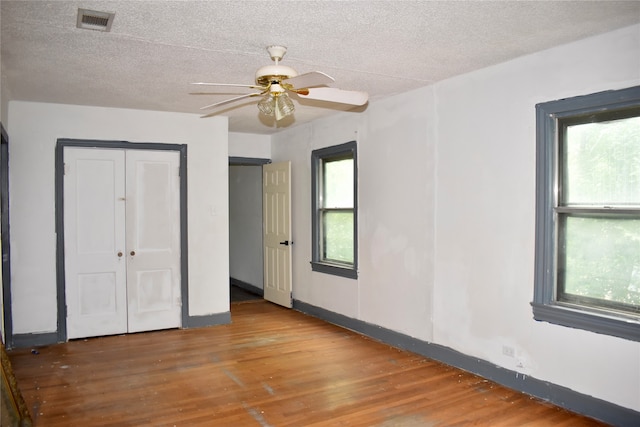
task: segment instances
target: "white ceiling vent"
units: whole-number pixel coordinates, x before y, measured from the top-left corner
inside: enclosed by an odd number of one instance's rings
[[[77,28],[83,29],[87,29],[106,32],[110,31],[115,14],[116,13],[112,13],[96,11],[79,8],[78,10],[77,23]]]

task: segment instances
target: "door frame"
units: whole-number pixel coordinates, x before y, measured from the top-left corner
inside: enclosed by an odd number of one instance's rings
[[[55,214],[56,248],[57,318],[57,342],[67,342],[66,316],[67,317],[65,284],[64,223],[64,189],[63,185],[64,175],[64,147],[73,147],[96,148],[135,150],[151,150],[178,151],[180,155],[180,164],[179,168],[180,180],[180,245],[181,297],[182,301],[181,312],[181,323],[183,328],[189,326],[188,267],[188,231],[187,208],[187,145],[181,144],[146,143],[136,143],[124,141],[90,140],[66,139],[62,138],[57,140],[55,151]]]
[[[1,172],[0,177],[1,223],[1,232],[2,238],[1,243],[2,265],[2,304],[4,343],[7,348],[13,348],[13,334],[11,294],[11,274],[10,251],[10,233],[9,210],[9,162],[8,158],[9,152],[9,142],[8,135],[2,123],[0,123],[1,142],[0,143],[0,168]]]
[[[230,156],[228,159],[228,166],[248,166],[259,167],[261,171],[261,176],[260,181],[262,187],[263,184],[263,179],[262,166],[266,164],[271,164],[272,160],[268,158],[238,157]],[[256,292],[260,290],[264,291],[264,283],[261,283],[262,288],[258,288],[251,284],[238,281],[231,282],[232,277],[230,275],[230,285],[233,284],[252,292]],[[261,268],[264,269],[264,232],[261,232],[261,245],[263,252],[261,262]],[[261,208],[261,215],[263,222],[264,227],[264,221],[262,209],[262,199],[260,204]],[[262,297],[264,297],[264,293],[262,293]],[[255,290],[251,289],[255,287]]]

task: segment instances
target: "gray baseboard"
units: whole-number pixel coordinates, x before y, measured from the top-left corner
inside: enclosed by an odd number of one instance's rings
[[[35,333],[17,334],[13,335],[12,339],[11,348],[25,348],[32,347],[45,346],[55,344],[59,342],[57,332],[50,332],[46,333]]]
[[[450,348],[436,344],[427,342],[372,324],[345,316],[295,299],[292,307],[298,311],[321,319],[328,322],[351,330],[394,347],[400,348],[472,373],[507,387],[544,400],[566,409],[604,422],[615,426],[632,427],[640,426],[640,413],[603,400],[579,393],[568,388],[534,378],[496,365],[487,361],[466,355]]]
[[[8,349],[45,346],[60,343],[57,331],[47,333],[37,333],[17,334],[13,335],[11,345]],[[227,324],[231,323],[231,317],[230,312],[224,312],[210,315],[200,316],[190,316],[186,317],[186,322],[183,322],[182,328],[195,328],[213,326]]]
[[[264,296],[264,292],[263,289],[240,280],[232,278],[230,278],[230,285],[236,286],[249,292],[253,293],[257,295]]]
[[[189,316],[186,318],[186,322],[183,322],[182,328],[186,329],[222,325],[231,323],[231,316],[230,312],[223,312],[209,315],[197,316]]]

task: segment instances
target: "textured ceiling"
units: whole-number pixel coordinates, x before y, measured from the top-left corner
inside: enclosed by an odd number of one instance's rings
[[[216,89],[220,94],[212,96],[188,95],[196,89],[188,83],[200,81],[253,84],[255,69],[272,63],[265,49],[266,45],[279,44],[289,47],[282,64],[295,68],[298,72],[323,71],[336,79],[332,87],[369,92],[372,101],[527,54],[640,22],[640,1],[245,1],[0,1],[0,27],[2,87],[5,99],[180,112],[200,113],[199,107],[243,93],[226,89]],[[255,97],[220,108],[220,114],[229,116],[230,131],[269,134],[337,111],[340,105],[296,100],[296,115],[277,123],[258,114]],[[116,13],[113,25],[108,33],[75,28],[78,8]]]

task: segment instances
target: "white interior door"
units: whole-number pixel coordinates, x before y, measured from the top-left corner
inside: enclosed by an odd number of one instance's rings
[[[149,151],[129,150],[126,154],[127,160],[126,165],[127,209],[126,213],[128,320],[128,332],[135,332],[179,327],[181,323],[180,224],[179,183],[179,153],[174,151]]]
[[[80,148],[67,147],[64,151],[65,172],[64,181],[65,285],[67,309],[67,335],[68,339],[180,327],[181,320],[179,153],[172,151],[156,151]]]
[[[291,193],[291,162],[286,162],[263,165],[263,186],[264,274],[264,298],[285,307],[292,307],[292,288],[291,265],[292,248],[291,229],[291,207],[290,203]]]
[[[102,335],[127,333],[125,230],[125,157],[123,151],[66,147],[64,151],[64,199],[66,298],[67,310],[67,335],[69,339]]]

